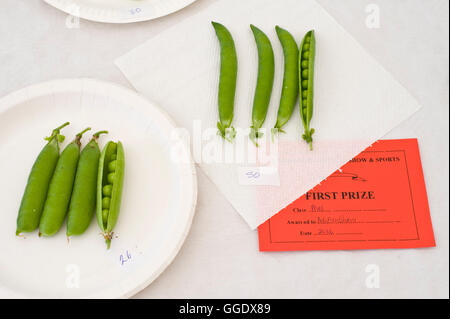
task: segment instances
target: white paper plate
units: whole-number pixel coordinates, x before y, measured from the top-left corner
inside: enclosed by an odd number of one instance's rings
[[[179,10],[187,6],[197,0],[43,0],[47,3],[71,15],[94,21],[110,23],[129,23],[149,20],[164,16]]]
[[[0,99],[0,244],[2,257],[0,261],[0,298],[19,297],[61,298],[96,297],[114,298],[131,296],[151,283],[171,262],[179,250],[189,230],[194,213],[197,192],[195,168],[190,158],[186,162],[172,161],[173,132],[175,125],[166,114],[147,100],[131,90],[113,84],[90,79],[69,79],[48,82],[28,87]],[[45,144],[43,137],[48,136],[52,129],[65,121],[72,123],[61,132],[67,137],[62,147],[68,144],[77,132],[88,126],[94,130],[108,129],[110,133],[100,138],[100,148],[109,140],[122,140],[126,156],[125,178],[121,212],[115,231],[118,238],[113,239],[111,249],[107,251],[95,219],[84,235],[66,240],[65,227],[55,236],[50,238],[39,238],[37,232],[26,234],[25,238],[15,237],[17,212],[29,172],[36,157]],[[93,134],[86,134],[82,139],[84,146]],[[190,149],[186,143],[176,145],[184,151]]]

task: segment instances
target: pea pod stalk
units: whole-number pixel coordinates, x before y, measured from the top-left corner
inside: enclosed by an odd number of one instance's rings
[[[39,229],[39,236],[52,236],[58,232],[62,225],[66,216],[69,206],[71,196],[78,162],[80,154],[81,140],[83,134],[90,129],[89,127],[76,135],[75,139],[65,147],[59,158],[52,178],[50,184],[43,212],[40,220]]]
[[[316,44],[314,30],[310,30],[305,36],[300,46],[299,61],[299,72],[300,84],[299,86],[301,99],[300,106],[300,113],[304,129],[304,133],[302,137],[310,146],[311,151],[313,148],[312,143],[313,141],[312,136],[315,130],[309,126],[313,115],[314,79],[315,48]]]
[[[236,88],[237,73],[238,65],[235,44],[231,34],[226,27],[221,24],[216,22],[212,22],[217,37],[219,41],[221,50],[220,67],[220,73],[218,97],[219,120],[217,124],[218,134],[223,138],[231,142],[233,141],[236,135],[235,129],[231,126],[234,113],[234,104]]]
[[[110,141],[105,146],[100,157],[97,182],[97,221],[100,228],[108,249],[110,248],[112,238],[114,233],[113,230],[117,222],[119,216],[124,178],[125,164],[125,158],[123,146],[120,141],[116,142]]]
[[[62,125],[54,129],[50,137],[44,138],[48,142],[41,151],[34,163],[28,178],[28,180],[20,206],[17,221],[16,235],[19,235],[23,232],[32,232],[38,228],[41,216],[45,203],[50,182],[54,172],[59,156],[59,143],[64,142],[64,136],[59,133],[61,129],[70,124],[68,121]]]
[[[257,82],[254,96],[252,112],[252,122],[250,134],[250,138],[255,145],[258,146],[257,139],[263,136],[263,134],[260,129],[266,118],[271,96],[273,86],[275,65],[273,48],[269,39],[260,29],[253,25],[250,26],[254,36],[258,51],[258,71]]]
[[[68,213],[67,232],[67,236],[78,235],[83,234],[90,224],[96,207],[96,194],[98,170],[100,155],[100,149],[97,142],[99,135],[109,133],[106,131],[100,131],[95,133],[90,141],[83,149],[78,162],[76,175]]]

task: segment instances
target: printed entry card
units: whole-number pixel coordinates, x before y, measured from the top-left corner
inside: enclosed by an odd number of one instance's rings
[[[377,142],[350,161],[320,184],[295,201],[258,227],[260,251],[321,250],[433,247],[435,243],[417,140],[413,139],[403,139],[401,140],[383,140]]]

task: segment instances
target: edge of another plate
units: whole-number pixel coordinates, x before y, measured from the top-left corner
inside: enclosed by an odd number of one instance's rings
[[[120,24],[146,21],[158,18],[180,10],[195,2],[197,0],[171,0],[170,5],[159,6],[157,5],[150,5],[140,6],[138,4],[122,9],[103,9],[79,4],[74,0],[43,0],[44,2],[70,15],[92,21],[107,23],[115,23]]]

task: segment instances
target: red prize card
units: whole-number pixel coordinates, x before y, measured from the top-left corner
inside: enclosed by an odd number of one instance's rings
[[[354,158],[324,181],[258,227],[260,251],[319,250],[356,249],[402,248],[433,247],[435,243],[429,210],[417,139],[404,139],[400,140],[383,140],[376,143]]]

